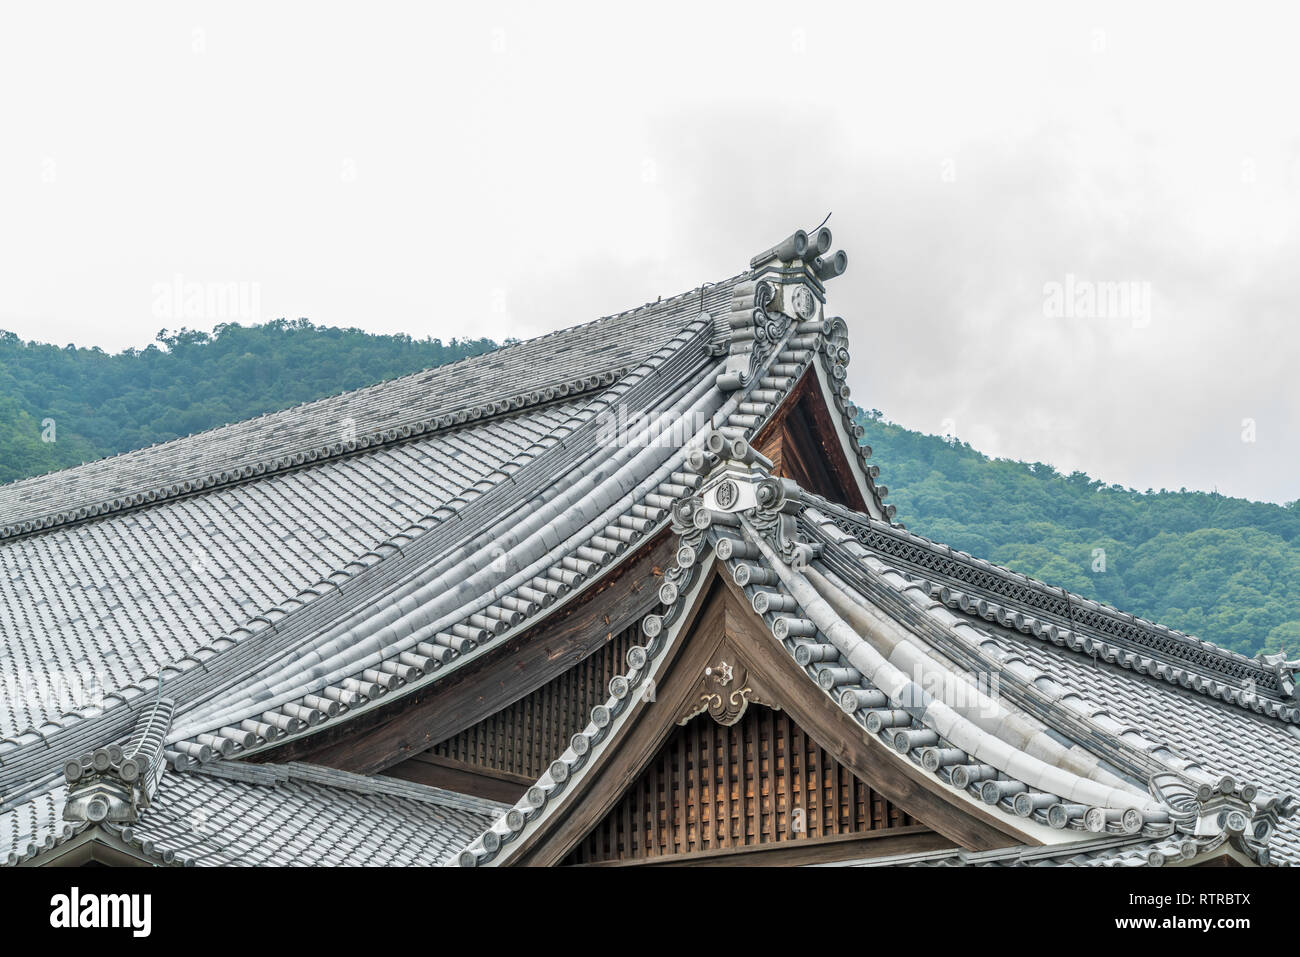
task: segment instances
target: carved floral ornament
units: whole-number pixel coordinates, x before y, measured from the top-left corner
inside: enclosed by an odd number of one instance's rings
[[[710,659],[712,663],[705,667],[676,721],[677,725],[683,725],[705,711],[722,726],[732,726],[738,722],[751,702],[762,704],[777,710],[781,710],[755,676],[751,676],[747,667],[732,647],[724,646]]]
[[[791,291],[791,305],[797,318],[804,320],[809,320],[815,317],[818,303],[812,292],[806,285],[801,284],[793,287]]]
[[[716,500],[719,507],[724,509],[732,507],[737,501],[739,494],[738,489],[734,481],[729,480],[725,480],[716,487]]]

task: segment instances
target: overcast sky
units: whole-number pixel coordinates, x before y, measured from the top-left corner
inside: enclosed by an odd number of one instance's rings
[[[147,346],[159,329],[284,317],[418,336],[532,336],[729,276],[797,226],[814,227],[826,214],[851,267],[831,288],[831,307],[850,323],[854,399],[916,430],[954,434],[990,454],[1044,462],[1129,486],[1210,489],[1279,503],[1300,497],[1300,390],[1296,386],[1300,312],[1300,70],[1294,21],[1266,6],[1134,10],[1127,4],[1040,5],[688,4],[211,4],[164,4],[5,7],[0,20],[0,326],[27,338],[116,349]]]

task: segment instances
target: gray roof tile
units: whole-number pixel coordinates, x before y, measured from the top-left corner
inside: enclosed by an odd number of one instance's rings
[[[239,780],[235,771],[219,774],[165,772],[151,804],[136,823],[125,826],[101,825],[157,862],[211,866],[359,866],[363,865],[434,866],[445,862],[500,812],[500,806],[482,800],[383,777],[367,777],[297,764],[271,771],[262,779]],[[0,860],[39,859],[88,827],[66,824],[61,818],[65,789],[62,785],[0,815]]]

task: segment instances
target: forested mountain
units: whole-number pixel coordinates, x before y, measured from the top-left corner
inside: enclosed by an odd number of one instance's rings
[[[1293,657],[1300,648],[1300,502],[1282,506],[1193,491],[1138,491],[1099,482],[1078,471],[1064,476],[1048,464],[991,459],[965,444],[915,432],[886,421],[874,410],[859,416],[899,517],[910,530],[1055,585],[1245,653],[1286,649]]]
[[[220,325],[212,332],[163,330],[148,348],[111,355],[99,350],[24,342],[11,333],[0,331],[0,483],[175,438],[496,349],[498,344],[488,339],[416,340],[406,335],[373,335],[354,329],[318,327],[306,320],[280,320],[254,326]]]
[[[1256,503],[1203,492],[1138,491],[1101,483],[1079,472],[1062,476],[1049,465],[990,459],[969,446],[908,430],[872,411],[862,418],[901,521],[920,534],[1247,654],[1262,650],[1300,651],[1300,506]],[[164,330],[148,348],[110,355],[98,350],[29,343],[0,331],[0,483],[206,429],[497,348],[491,340],[418,340],[281,320],[256,326],[224,325],[210,333]]]

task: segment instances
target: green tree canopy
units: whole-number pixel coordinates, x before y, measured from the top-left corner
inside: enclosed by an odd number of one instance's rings
[[[1300,508],[1243,500],[1205,492],[1139,491],[1102,483],[1079,471],[1064,476],[1049,465],[988,458],[966,444],[905,429],[874,411],[859,417],[901,519],[913,531],[1039,579],[1246,654],[1267,650],[1300,653]]]

